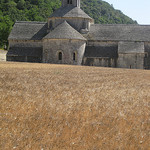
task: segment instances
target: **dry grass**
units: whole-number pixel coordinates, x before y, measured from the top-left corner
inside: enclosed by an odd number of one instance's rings
[[[150,71],[142,70],[113,69],[107,68],[85,67],[42,64],[12,63],[0,62],[0,106],[1,116],[0,135],[1,133],[0,148],[3,150],[9,150],[13,149],[22,150],[49,150],[47,149],[58,150],[112,150],[148,150],[150,143]]]

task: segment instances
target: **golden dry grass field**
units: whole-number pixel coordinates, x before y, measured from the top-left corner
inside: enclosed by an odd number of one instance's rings
[[[0,149],[5,150],[10,150],[14,149],[19,150],[149,150],[150,142],[150,70],[136,70],[120,69],[93,67],[58,65],[42,64],[16,63],[0,62],[0,111],[1,115],[0,134]]]

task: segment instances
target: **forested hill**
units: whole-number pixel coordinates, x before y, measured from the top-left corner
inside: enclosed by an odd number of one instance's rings
[[[132,20],[132,19],[125,15],[119,10],[114,9],[113,6],[106,2],[101,0],[81,0],[81,8],[91,17],[95,20],[95,23],[102,24],[137,24],[137,22]]]
[[[7,39],[12,27],[16,20],[21,21],[46,21],[48,16],[54,11],[61,6],[61,1],[59,0],[0,0],[0,47],[2,47],[6,42],[7,44]],[[101,0],[81,0],[81,8],[90,16],[95,20],[95,23],[108,24],[121,24],[133,24],[137,23],[137,22],[126,16],[120,11],[115,9],[109,4],[108,3]]]

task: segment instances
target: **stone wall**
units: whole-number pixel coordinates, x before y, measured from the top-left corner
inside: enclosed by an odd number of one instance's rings
[[[129,54],[119,54],[119,55],[117,63],[117,67],[119,68],[123,68],[136,69],[144,69],[144,59],[145,55],[144,53],[142,54],[143,53],[139,54],[135,54],[137,53],[133,54],[127,53]]]
[[[63,64],[81,65],[85,49],[86,42],[81,40],[73,40],[53,39],[44,39],[43,42],[43,62],[46,63]],[[63,53],[62,54],[62,60],[59,60],[58,57],[59,52]],[[73,58],[73,55],[74,51],[76,54],[76,59],[74,62]]]
[[[60,18],[56,17],[58,18],[49,18],[48,21],[48,27],[50,30],[55,28],[56,27],[60,24],[64,22],[64,21],[68,21],[66,22],[68,23],[75,29],[79,32],[82,30],[80,29],[86,29],[86,27],[89,31],[90,27],[90,23],[91,24],[89,19],[79,18]]]
[[[103,58],[89,57],[87,58],[86,56],[83,61],[83,64],[87,66],[94,66],[109,67],[116,67],[116,59],[114,58]]]
[[[110,67],[116,67],[116,63],[118,55],[118,44],[117,42],[113,42],[105,41],[107,42],[99,41],[88,41],[83,61],[83,65],[92,66]]]
[[[5,50],[1,50],[0,48],[0,61],[6,61],[6,57],[7,51]]]
[[[7,61],[11,61],[28,62],[41,62],[42,58],[42,54],[43,46],[42,41],[25,40],[9,40],[9,49],[6,57],[7,59]]]
[[[128,68],[139,69],[143,69],[144,67],[144,60],[145,56],[144,43],[142,42],[119,42],[118,47],[118,56],[117,67],[120,68]]]
[[[59,40],[61,39],[49,40],[46,39],[42,41],[16,40],[10,40],[9,42],[9,46],[10,50],[8,52],[7,57],[7,61],[11,61],[34,62],[39,62],[59,64],[86,65],[90,66],[113,67],[123,68],[142,69],[150,69],[150,42],[119,42],[119,44],[116,42],[108,42],[92,41],[88,41],[86,46],[86,42],[81,40]],[[62,51],[62,60],[58,60],[58,53]],[[85,45],[86,49],[90,47],[91,49],[90,53],[86,54],[85,51]],[[34,54],[25,51],[29,49],[30,49],[32,50]],[[76,60],[73,60],[73,53],[77,54],[76,55]],[[15,52],[15,51],[17,50],[17,56]],[[99,50],[101,51],[102,49],[102,53],[100,52],[99,54]],[[43,52],[43,59],[42,56],[42,50]],[[41,51],[41,55],[40,53],[39,51]]]
[[[145,59],[144,63],[145,69],[150,69],[150,42],[145,42]]]

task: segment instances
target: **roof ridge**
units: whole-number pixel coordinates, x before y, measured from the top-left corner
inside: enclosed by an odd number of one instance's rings
[[[150,26],[150,25],[146,25],[136,24],[92,24],[92,25],[105,26]]]

